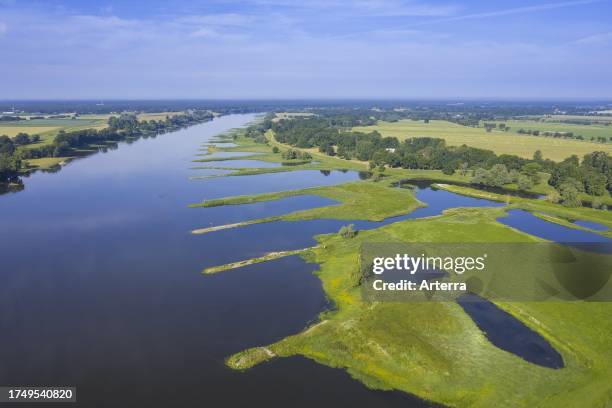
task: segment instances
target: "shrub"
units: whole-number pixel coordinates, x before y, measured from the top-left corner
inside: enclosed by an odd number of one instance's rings
[[[343,238],[353,238],[357,235],[357,231],[355,230],[354,229],[354,224],[349,224],[349,225],[341,227],[338,233]]]

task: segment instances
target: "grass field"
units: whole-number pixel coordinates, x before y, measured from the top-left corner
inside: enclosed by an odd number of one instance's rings
[[[335,308],[320,315],[320,322],[295,335],[270,345],[263,345],[232,355],[227,362],[230,367],[244,369],[278,356],[302,355],[332,367],[344,368],[355,378],[375,389],[398,389],[450,406],[487,407],[493,405],[513,407],[542,406],[605,406],[611,387],[612,340],[606,335],[612,328],[610,303],[496,302],[497,306],[503,309],[543,336],[564,356],[565,368],[557,370],[540,367],[493,346],[481,331],[455,302],[398,303],[364,302],[354,279],[359,257],[359,247],[365,242],[534,242],[540,240],[507,227],[495,220],[506,212],[504,208],[449,209],[441,216],[399,222],[369,231],[360,231],[356,238],[347,239],[334,234],[317,236],[318,246],[304,253],[307,259],[320,265],[319,275],[325,291]],[[395,213],[398,201],[406,203],[402,211],[410,211],[412,201],[395,197],[398,189],[371,182],[359,182],[342,186],[322,187],[318,193],[350,204],[352,193],[357,203],[364,196],[375,196],[381,205],[372,206],[371,213],[365,213],[358,207],[352,209],[353,214],[377,219],[384,213]],[[344,216],[347,209],[341,205],[324,207],[320,217]],[[308,210],[287,215],[282,219],[308,219],[313,215]],[[610,224],[610,215],[606,212],[582,209],[600,215]],[[278,198],[271,195],[252,196],[254,201]],[[522,200],[509,207],[526,205],[537,200]],[[553,204],[540,203],[549,209],[562,207]],[[355,190],[345,188],[351,184],[357,186]]]
[[[27,165],[36,169],[48,169],[56,166],[63,162],[65,162],[71,158],[64,157],[44,157],[46,158],[32,159],[27,160]]]
[[[583,125],[563,123],[551,121],[523,120],[510,120],[502,122],[496,120],[495,123],[504,123],[512,128],[509,131],[515,133],[522,128],[526,130],[538,130],[542,133],[547,131],[552,132],[571,132],[575,135],[581,135],[588,139],[592,137],[606,137],[608,140],[612,135],[612,127],[601,124]],[[539,137],[543,137],[541,134]]]
[[[594,151],[602,150],[612,154],[612,144],[593,143],[584,141],[538,137],[498,131],[486,132],[484,128],[472,128],[445,121],[434,120],[427,124],[422,121],[403,120],[396,122],[381,122],[373,126],[357,127],[353,130],[368,132],[376,130],[384,136],[394,136],[401,140],[412,137],[424,137],[422,136],[444,138],[448,145],[458,146],[465,144],[469,146],[491,150],[499,154],[511,154],[527,158],[531,158],[536,150],[541,150],[545,158],[560,161],[574,154],[581,156]]]
[[[534,117],[532,118],[537,119],[541,119],[545,121],[559,122],[568,121],[568,120],[572,121],[579,120],[579,121],[588,120],[595,122],[606,123],[612,123],[612,111],[606,111],[606,115],[585,115],[587,116],[579,115],[550,115]]]
[[[12,125],[8,125],[0,124],[0,135],[6,135],[10,137],[13,137],[22,132],[26,133],[30,135],[39,135],[52,132],[57,131],[62,127],[58,126],[41,126]]]
[[[0,122],[0,135],[7,135],[12,138],[19,133],[24,132],[30,135],[38,135],[42,138],[39,143],[24,146],[24,148],[32,148],[51,143],[56,134],[61,130],[67,131],[72,131],[86,129],[101,129],[107,126],[105,119],[83,118],[77,119],[38,119],[14,122]]]
[[[362,301],[360,291],[353,280],[361,243],[368,242],[533,242],[538,239],[499,224],[496,219],[504,214],[505,208],[480,208],[476,209],[452,209],[437,217],[404,221],[367,231],[360,231],[356,238],[348,239],[332,234],[317,237],[318,246],[307,253],[307,259],[320,265],[317,274],[335,308],[322,314],[320,323],[271,345],[264,345],[235,354],[228,359],[228,366],[243,369],[277,356],[302,355],[329,366],[343,368],[370,387],[380,389],[399,389],[451,406],[560,406],[572,406],[584,401],[588,407],[606,402],[610,390],[612,341],[605,335],[612,327],[608,315],[611,310],[609,303],[514,303],[496,302],[499,306],[545,337],[563,355],[566,366],[563,370],[550,370],[527,362],[492,345],[474,323],[457,304],[451,302],[409,303],[370,303]],[[402,211],[411,211],[414,200],[396,197],[398,190],[379,183],[359,182],[340,186],[322,187],[315,194],[336,198],[344,204],[314,209],[318,217],[344,217],[347,210],[356,216],[372,219]],[[351,202],[360,202],[366,196],[376,197],[380,205],[372,206],[366,213],[360,206],[352,208]],[[230,204],[279,198],[277,193],[225,201]],[[286,215],[282,219],[309,219],[315,214],[308,210]],[[606,212],[582,209],[603,216],[610,224],[610,215]],[[521,206],[538,200],[522,200],[510,206]],[[552,204],[540,203],[549,209],[562,207]],[[406,203],[403,209],[393,208],[402,202]],[[411,194],[409,189],[401,194]]]

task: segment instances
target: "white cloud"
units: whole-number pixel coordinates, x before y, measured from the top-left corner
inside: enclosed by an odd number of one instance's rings
[[[603,33],[600,33],[584,37],[574,41],[569,44],[582,45],[595,45],[599,46],[606,45],[612,43],[612,32],[607,32]]]
[[[223,14],[215,14],[197,15],[183,16],[179,17],[174,20],[177,23],[190,25],[192,24],[201,25],[229,26],[242,27],[247,26],[253,23],[257,19],[254,15],[231,13],[225,13]]]
[[[434,5],[422,3],[387,0],[360,0],[353,3],[356,8],[367,12],[372,15],[379,16],[393,16],[397,17],[402,16],[446,16],[454,14],[459,10],[459,7],[451,5]]]
[[[550,44],[534,45],[492,36],[491,42],[478,41],[457,31],[448,33],[441,30],[392,27],[384,17],[346,22],[345,16],[400,16],[419,12],[425,22],[438,13],[453,13],[447,10],[421,8],[423,3],[388,0],[363,0],[351,3],[349,12],[341,8],[350,2],[343,0],[306,0],[307,11],[281,6],[264,10],[251,8],[243,12],[181,15],[143,15],[137,19],[111,15],[79,15],[66,10],[32,8],[3,11],[2,20],[10,23],[11,44],[3,45],[3,56],[20,64],[0,64],[0,75],[16,79],[2,86],[5,97],[37,98],[206,97],[263,97],[377,96],[381,97],[442,96],[508,96],[509,92],[541,93],[546,95],[596,92],[612,94],[610,81],[601,80],[604,71],[612,69],[612,58],[589,47]],[[553,8],[553,4],[496,11],[496,15],[518,14]],[[609,32],[576,40],[593,44],[611,40]],[[485,18],[485,13],[445,18],[468,19]],[[554,8],[586,3],[584,2],[555,3]],[[262,0],[269,4],[285,0]]]
[[[460,8],[454,5],[434,5],[426,3],[413,1],[391,0],[304,0],[300,1],[286,0],[253,0],[252,3],[258,5],[280,7],[291,9],[330,10],[340,10],[348,16],[356,14],[360,15],[379,16],[446,16],[454,14]]]
[[[604,0],[577,0],[575,1],[571,1],[555,3],[551,3],[529,6],[498,10],[487,12],[468,14],[428,21],[424,21],[419,25],[457,21],[477,19],[481,19],[504,16],[522,14],[527,14],[536,12],[556,9],[575,6],[586,5],[601,2]]]
[[[215,30],[210,28],[202,27],[191,33],[191,37],[212,38],[216,38],[220,37],[220,34],[216,31]]]

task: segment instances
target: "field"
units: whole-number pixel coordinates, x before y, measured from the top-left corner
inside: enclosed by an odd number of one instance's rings
[[[39,135],[41,138],[41,142],[25,146],[25,148],[37,147],[42,145],[51,143],[56,134],[61,130],[70,131],[93,128],[94,129],[100,129],[107,126],[105,119],[83,118],[77,119],[37,119],[12,122],[0,122],[0,135],[6,135],[12,138],[19,133],[24,132],[30,135]]]
[[[60,119],[37,119],[12,122],[0,122],[0,135],[6,135],[10,137],[15,137],[19,132],[24,132],[30,135],[40,135],[42,140],[41,143],[50,143],[59,130],[72,131],[86,129],[101,129],[107,127],[108,118],[113,115],[103,114],[93,115],[82,115],[75,119],[62,118]],[[137,115],[139,120],[165,120],[167,116],[175,116],[183,112],[162,112],[160,113],[145,113]],[[41,146],[39,144],[31,146]]]
[[[175,115],[183,114],[183,112],[161,112],[159,113],[147,113],[137,114],[138,120],[150,120],[163,121],[168,117],[177,116]]]
[[[32,159],[27,161],[28,166],[37,169],[49,169],[54,167],[60,164],[60,163],[68,161],[71,158],[61,157],[44,157],[46,158]]]
[[[564,123],[552,121],[552,119],[542,119],[545,121],[529,120],[510,120],[502,122],[497,121],[494,123],[504,123],[511,127],[510,131],[516,133],[519,129],[532,130],[538,130],[542,133],[547,131],[552,132],[571,132],[575,135],[581,135],[587,139],[600,137],[606,137],[608,140],[612,135],[612,126],[608,126],[601,124],[583,125]]]
[[[185,112],[156,112],[154,113],[143,113],[137,114],[138,120],[149,120],[164,121],[168,117],[179,115]],[[105,122],[112,116],[118,116],[119,114],[87,114],[78,116],[80,119],[97,120],[102,120]]]
[[[25,124],[27,125],[16,125],[12,124],[10,125],[0,124],[0,135],[5,135],[11,137],[13,137],[22,132],[32,135],[36,134],[40,135],[46,133],[50,133],[59,130],[60,126],[36,126]]]
[[[581,156],[594,151],[602,150],[612,154],[612,144],[604,144],[575,140],[539,137],[499,131],[486,132],[484,128],[472,128],[441,120],[432,120],[429,124],[422,121],[402,120],[397,122],[381,122],[373,126],[357,127],[353,130],[367,132],[376,130],[384,136],[394,136],[401,140],[412,137],[424,137],[422,136],[444,138],[448,145],[458,146],[465,144],[469,146],[491,150],[499,154],[511,154],[526,158],[531,158],[536,150],[541,150],[544,157],[556,161],[560,161],[574,154]],[[514,131],[516,126],[509,124]],[[570,126],[564,124],[563,127]]]
[[[549,115],[538,117],[532,117],[535,119],[544,119],[545,121],[560,122],[569,120],[573,121],[578,120],[578,121],[587,120],[595,122],[606,123],[612,123],[612,111],[601,111],[602,115],[589,115],[585,116],[581,115]],[[602,114],[605,113],[605,116]]]

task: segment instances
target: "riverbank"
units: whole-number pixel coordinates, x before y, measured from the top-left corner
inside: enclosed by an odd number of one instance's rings
[[[163,133],[170,132],[212,120],[215,116],[207,111],[194,111],[168,116],[162,119],[157,116],[144,116],[153,119],[147,120],[132,114],[122,114],[108,117],[106,122],[102,124],[101,119],[89,120],[78,119],[63,121],[64,125],[57,128],[52,128],[44,133],[44,138],[39,134],[30,135],[22,133],[19,142],[5,136],[3,138],[2,168],[0,168],[0,184],[5,185],[9,183],[23,184],[21,178],[39,171],[55,172],[68,162],[100,152],[116,149],[120,142],[131,143],[141,138],[155,137]],[[75,125],[77,120],[89,125]],[[30,128],[19,127],[20,129],[29,130]]]
[[[491,344],[485,335],[457,304],[449,302],[431,303],[367,303],[362,300],[355,272],[360,246],[365,242],[541,242],[537,238],[497,222],[513,207],[575,219],[585,219],[608,225],[612,222],[608,212],[586,208],[572,209],[540,200],[493,193],[446,183],[468,181],[461,175],[446,176],[440,172],[387,169],[378,181],[369,180],[329,187],[209,200],[191,206],[209,208],[269,201],[302,194],[314,194],[337,200],[339,204],[291,213],[286,215],[247,221],[244,226],[252,223],[327,218],[378,220],[401,214],[409,214],[421,206],[412,190],[393,187],[401,180],[435,180],[443,190],[507,204],[497,208],[454,208],[432,217],[400,221],[358,233],[354,238],[344,238],[336,234],[318,235],[316,247],[304,251],[301,256],[308,261],[320,265],[317,274],[334,308],[321,314],[318,320],[326,324],[316,324],[298,334],[268,345],[263,345],[234,354],[226,361],[230,367],[243,370],[272,358],[301,355],[328,366],[342,368],[371,388],[387,390],[399,389],[429,400],[452,406],[553,406],[578,404],[597,405],[607,400],[612,372],[610,368],[612,344],[605,334],[612,329],[612,323],[598,321],[612,311],[608,303],[514,303],[494,302],[499,307],[542,336],[563,356],[565,368],[556,370],[534,365]],[[269,146],[252,146],[237,137],[237,146],[226,151],[258,151],[263,154],[253,159],[275,161],[280,155],[270,153],[270,146],[278,146],[280,153],[289,147],[278,144],[271,136]],[[311,152],[317,165],[329,170],[351,166],[365,172],[366,164],[327,157]]]
[[[359,256],[359,247],[365,242],[524,242],[540,241],[502,225],[495,220],[504,214],[504,209],[491,209],[456,209],[434,218],[398,222],[371,231],[361,231],[355,238],[347,239],[334,234],[317,237],[318,246],[307,253],[304,258],[319,265],[318,276],[327,295],[336,307],[319,318],[327,323],[266,346],[274,355],[287,356],[299,354],[333,367],[341,367],[368,386],[377,389],[400,389],[427,399],[453,406],[531,406],[535,405],[556,406],[563,402],[604,401],[609,390],[605,382],[612,375],[608,363],[612,344],[605,334],[612,328],[609,323],[598,322],[598,317],[611,311],[608,303],[531,303],[495,303],[544,337],[563,355],[566,366],[563,370],[546,369],[527,362],[492,345],[474,323],[453,303],[368,303],[361,301],[360,287],[356,283],[354,269]],[[256,364],[272,357],[260,354],[260,347],[232,357],[227,363],[238,360]],[[568,383],[578,388],[590,387],[590,400],[568,388]],[[530,378],[528,383],[521,383],[524,378]],[[547,398],[542,405],[542,395]]]

